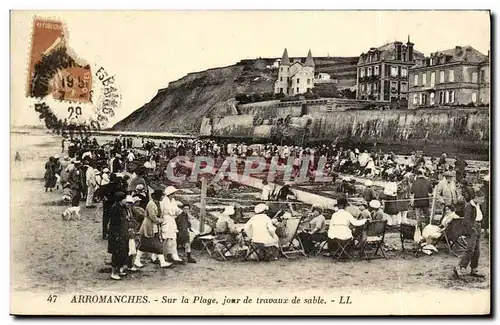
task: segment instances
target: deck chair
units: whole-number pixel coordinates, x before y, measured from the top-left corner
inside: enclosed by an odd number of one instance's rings
[[[446,245],[448,249],[449,253],[459,257],[466,252],[467,248],[467,243],[464,236],[462,236],[463,228],[463,219],[453,219],[448,225],[445,229],[443,233],[442,240]]]
[[[381,256],[387,259],[387,257],[383,248],[386,230],[387,228],[387,220],[368,220],[365,226],[366,235],[366,239],[363,243],[363,250],[365,259],[370,259],[376,257],[378,252],[381,252]],[[374,252],[369,256],[366,249],[371,247],[374,246]]]
[[[304,256],[307,256],[303,247],[302,243],[297,235],[299,226],[305,217],[296,218],[298,217],[293,217],[285,220],[286,224],[285,223],[287,237],[283,238],[280,238],[279,243],[279,248],[282,255],[288,259],[291,255],[296,254],[300,254]]]
[[[416,225],[401,223],[400,226],[401,252],[396,256],[399,257],[404,253],[406,252],[405,249],[405,243],[410,242],[414,245],[414,239],[416,227]],[[420,250],[420,245],[416,245],[414,252],[414,256],[418,256],[418,254],[421,249]]]

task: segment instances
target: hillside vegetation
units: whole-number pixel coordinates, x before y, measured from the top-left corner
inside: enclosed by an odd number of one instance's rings
[[[112,130],[133,131],[166,132],[174,132],[186,134],[198,134],[201,123],[201,117],[209,115],[214,107],[234,102],[234,97],[240,93],[259,93],[272,92],[274,88],[274,83],[278,75],[277,69],[267,69],[265,65],[271,65],[274,59],[257,59],[253,60],[243,60],[232,66],[210,69],[205,71],[190,73],[177,81],[171,82],[167,88],[160,89],[153,99],[113,126]],[[331,73],[334,77],[339,79],[339,85],[355,83],[357,58],[318,58],[316,72],[324,72]]]

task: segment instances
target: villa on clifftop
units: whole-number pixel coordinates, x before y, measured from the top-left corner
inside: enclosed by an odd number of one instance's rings
[[[277,94],[282,93],[288,96],[292,96],[309,92],[314,87],[314,82],[315,66],[311,51],[310,49],[304,63],[302,63],[300,59],[290,60],[286,47],[279,64],[278,77],[275,83],[274,93]]]

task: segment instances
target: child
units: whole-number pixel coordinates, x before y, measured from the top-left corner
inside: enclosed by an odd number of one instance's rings
[[[72,198],[71,189],[71,184],[68,182],[65,184],[64,185],[62,193],[62,200],[65,204],[70,203]]]

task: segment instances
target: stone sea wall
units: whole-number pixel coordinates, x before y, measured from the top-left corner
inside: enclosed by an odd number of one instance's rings
[[[490,136],[490,120],[489,109],[481,108],[449,108],[451,109],[399,110],[370,111],[364,110],[338,111],[328,112],[312,110],[306,116],[290,118],[287,126],[280,125],[279,116],[284,120],[282,113],[274,117],[264,114],[265,118],[255,118],[256,114],[248,114],[228,116],[205,121],[211,128],[210,136],[222,137],[270,139],[278,134],[276,129],[286,130],[281,137],[292,142],[303,141],[307,142],[330,141],[334,140],[361,143],[375,143],[401,145],[407,144],[414,147],[439,146],[444,148],[460,150],[466,148],[480,152],[488,151]],[[312,120],[308,123],[302,123],[305,117]]]

